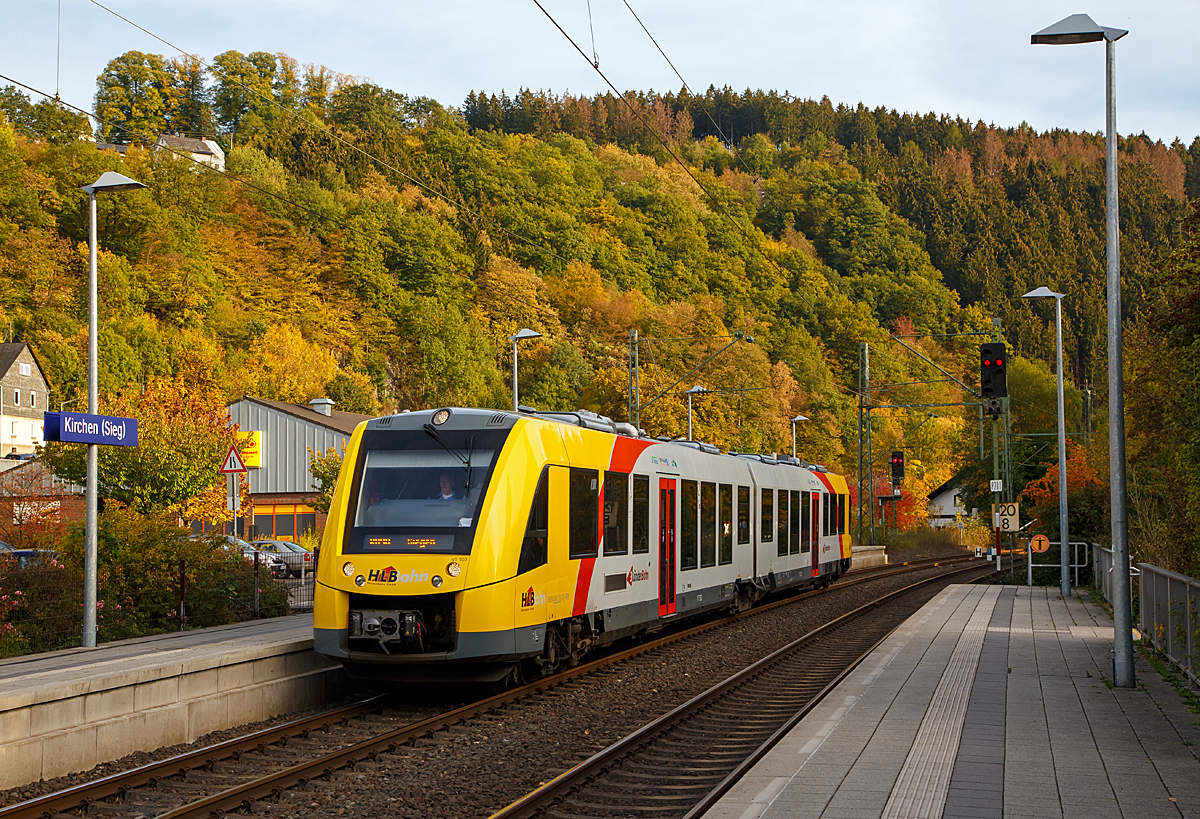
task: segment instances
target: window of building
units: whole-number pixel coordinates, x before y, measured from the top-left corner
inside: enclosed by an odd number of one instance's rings
[[[627,554],[629,550],[629,475],[615,472],[606,472],[603,498],[604,506],[604,554]]]
[[[773,502],[774,492],[770,489],[762,489],[760,496],[760,530],[762,542],[770,542],[773,538],[774,523]]]
[[[633,475],[633,545],[632,550],[634,554],[648,553],[650,549],[650,535],[649,531],[650,515],[650,481],[648,476]]]
[[[789,503],[787,490],[778,490],[778,498],[777,525],[776,529],[777,533],[777,556],[786,556],[788,553],[788,530],[789,526],[788,515]]]
[[[719,488],[719,564],[724,565],[732,563],[733,547],[733,486],[722,484]]]
[[[535,493],[519,560],[518,575],[546,563],[548,558],[548,483],[549,467],[543,469]]]
[[[316,534],[316,510],[306,504],[255,504],[252,521],[247,521],[250,525],[250,539],[280,539],[296,542],[301,536]]]
[[[598,555],[599,533],[599,502],[600,490],[599,483],[600,475],[598,470],[576,468],[572,467],[570,471],[569,484],[569,558],[594,558]]]
[[[32,369],[30,363],[19,363],[18,367],[19,375],[24,376],[32,376]]]
[[[13,391],[13,406],[20,406],[20,389],[14,388]]]
[[[696,569],[698,563],[697,559],[698,545],[698,485],[696,481],[682,480],[681,484],[680,503],[680,570]]]
[[[701,567],[711,567],[716,565],[717,555],[717,510],[716,483],[705,482],[701,484],[700,513]]]
[[[37,404],[37,399],[36,401],[37,396],[36,391],[30,390],[30,408],[36,408]]]

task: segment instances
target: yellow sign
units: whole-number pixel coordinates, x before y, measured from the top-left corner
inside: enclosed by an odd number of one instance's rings
[[[1031,547],[1034,552],[1042,553],[1048,550],[1049,546],[1049,541],[1047,535],[1040,534],[1033,537],[1031,541]]]
[[[245,467],[250,468],[260,468],[262,464],[261,431],[246,431],[236,433],[239,442],[245,442],[240,454]]]

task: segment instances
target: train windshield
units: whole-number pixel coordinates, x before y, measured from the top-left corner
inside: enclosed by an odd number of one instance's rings
[[[364,434],[363,451],[355,477],[345,548],[346,552],[469,552],[476,519],[498,449],[503,442],[493,431],[470,433],[447,431],[435,439],[421,431],[371,431]]]

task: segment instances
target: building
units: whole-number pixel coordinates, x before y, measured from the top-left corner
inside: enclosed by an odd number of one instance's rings
[[[5,343],[0,345],[0,455],[5,457],[15,454],[31,454],[43,441],[43,414],[48,409],[49,389],[41,368],[27,343]]]
[[[231,420],[238,425],[242,434],[254,436],[246,462],[254,518],[238,517],[235,529],[241,537],[297,540],[305,531],[322,531],[325,517],[309,504],[319,493],[309,468],[309,452],[322,453],[331,448],[343,451],[355,427],[370,416],[333,410],[333,401],[327,398],[314,399],[308,406],[246,396],[228,405]],[[237,475],[230,475],[227,482],[228,497],[234,497]]]
[[[213,168],[222,173],[225,169],[225,155],[223,150],[215,141],[205,138],[199,139],[165,134],[160,136],[156,144],[156,148],[164,148],[176,155],[186,155],[196,162]]]
[[[12,468],[0,469],[0,539],[15,545],[21,544],[24,539],[20,533],[25,527],[83,521],[85,516],[84,487],[59,479],[38,460],[0,461],[1,464]]]
[[[928,495],[929,513],[929,526],[936,528],[956,526],[956,516],[961,512],[965,512],[962,507],[962,473],[960,472],[935,489]],[[978,510],[971,510],[974,515]]]

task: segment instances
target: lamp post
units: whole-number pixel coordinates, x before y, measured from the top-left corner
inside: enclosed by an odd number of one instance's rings
[[[1077,13],[1031,36],[1031,44],[1066,45],[1105,41],[1106,51],[1106,244],[1110,489],[1113,557],[1114,663],[1114,682],[1117,687],[1131,688],[1135,685],[1128,541],[1127,536],[1127,504],[1123,382],[1123,352],[1121,313],[1118,207],[1118,163],[1116,139],[1115,43],[1128,31],[1098,25],[1087,15]]]
[[[809,418],[803,415],[797,415],[795,418],[791,419],[792,433],[792,456],[794,460],[797,456],[796,433],[796,424],[799,422],[805,422],[810,420]]]
[[[688,398],[688,431],[687,440],[693,440],[693,427],[692,400],[693,396],[699,394],[707,394],[709,390],[699,385],[695,385],[684,392]]]
[[[524,328],[509,338],[512,343],[513,348],[512,352],[513,374],[512,379],[513,410],[515,413],[518,409],[518,361],[517,346],[519,341],[542,337],[542,334],[528,328]]]
[[[1055,298],[1055,309],[1057,386],[1057,427],[1059,470],[1060,563],[1061,573],[1060,590],[1064,599],[1071,594],[1068,553],[1069,548],[1066,461],[1064,391],[1064,379],[1062,354],[1061,303],[1064,294],[1054,292],[1043,286],[1025,294],[1022,298]]]
[[[100,192],[123,192],[147,187],[145,185],[119,173],[110,171],[104,173],[94,182],[81,188],[89,197],[88,352],[88,414],[98,414],[97,229],[96,194]],[[98,491],[98,445],[88,443],[86,462],[84,601],[82,646],[96,647],[97,629],[97,526]]]

